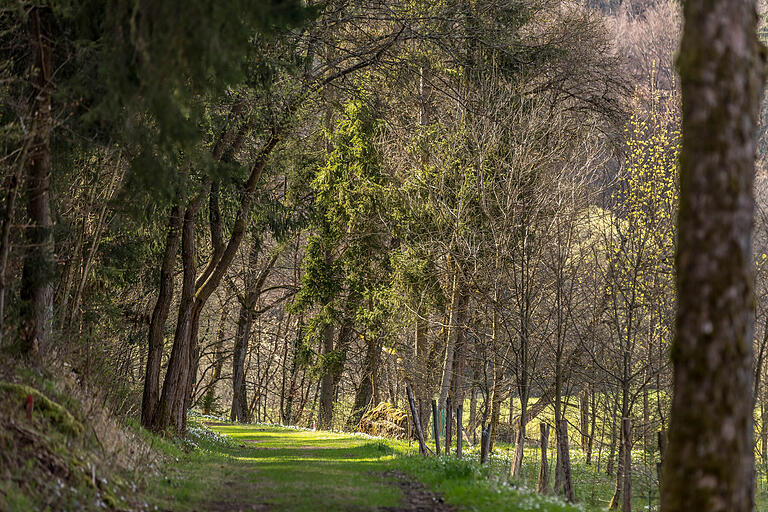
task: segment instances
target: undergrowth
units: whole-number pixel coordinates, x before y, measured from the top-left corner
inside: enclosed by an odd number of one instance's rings
[[[137,498],[144,482],[158,473],[164,452],[171,453],[173,442],[169,442],[165,450],[158,450],[158,444],[166,442],[111,414],[105,405],[103,396],[96,387],[84,385],[67,367],[40,369],[12,364],[0,357],[0,477],[0,511],[80,511],[105,510],[141,510],[147,507]]]

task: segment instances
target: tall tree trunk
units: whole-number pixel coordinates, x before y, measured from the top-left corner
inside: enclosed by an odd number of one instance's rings
[[[329,430],[333,428],[333,405],[340,380],[343,373],[347,349],[353,332],[350,318],[352,302],[349,298],[344,316],[346,318],[338,330],[334,328],[333,324],[326,326],[323,331],[323,353],[331,356],[326,362],[321,380],[320,393],[320,400],[318,414],[318,428]],[[334,334],[338,331],[335,344],[334,343]]]
[[[553,403],[555,426],[555,435],[557,447],[555,469],[555,475],[554,490],[555,494],[560,494],[563,492],[564,478],[564,471],[561,442],[564,436],[560,429],[566,424],[561,421],[564,416],[564,410],[562,398],[563,377],[562,376],[562,346],[558,345],[556,352],[555,373],[555,394]]]
[[[335,401],[339,390],[339,386],[346,362],[346,354],[354,332],[352,326],[352,322],[349,316],[352,312],[351,306],[354,302],[350,301],[347,306],[347,310],[345,313],[345,319],[338,330],[336,342],[334,346],[335,355],[335,362],[331,366],[329,375],[330,375],[331,400],[329,408],[325,411],[330,419],[331,427],[333,423],[333,401]],[[375,382],[374,383],[374,394],[376,393]]]
[[[293,350],[291,358],[290,377],[288,391],[286,398],[285,410],[282,419],[284,424],[293,425],[298,418],[295,416],[293,407],[297,391],[297,377],[299,361],[299,351],[302,343],[303,333],[303,319],[301,316],[297,322],[296,335],[293,342]],[[298,390],[300,392],[300,387]]]
[[[255,303],[254,288],[257,284],[255,274],[261,249],[261,241],[258,235],[254,233],[248,260],[248,267],[245,271],[245,289],[241,301],[234,344],[232,373],[233,393],[230,411],[230,420],[242,423],[250,423],[251,419],[249,412],[245,381],[245,364],[253,320],[253,310]]]
[[[473,375],[472,386],[470,392],[470,406],[469,429],[471,432],[472,445],[477,443],[476,435],[477,429],[477,387],[476,383],[477,379],[477,374],[476,363],[473,367]]]
[[[511,475],[513,478],[519,476],[521,470],[524,452],[526,432],[526,426],[528,422],[527,404],[528,400],[527,391],[525,391],[520,394],[521,407],[520,422],[519,428],[517,430],[517,436],[512,467],[511,468]]]
[[[318,415],[318,428],[325,430],[332,430],[333,420],[333,402],[334,394],[332,369],[326,367],[321,377],[320,390],[320,399]],[[322,354],[327,357],[333,356],[335,331],[333,324],[328,324],[324,326],[322,333]]]
[[[445,410],[446,401],[450,391],[453,374],[454,357],[459,329],[457,320],[458,318],[460,298],[460,278],[457,271],[454,275],[452,286],[452,295],[448,334],[444,360],[440,386],[440,391],[438,403],[438,410],[441,411]]]
[[[224,356],[224,336],[227,317],[228,315],[228,305],[222,305],[219,323],[217,330],[213,366],[209,382],[203,401],[203,414],[210,414],[213,410],[216,400],[216,385],[221,377],[221,372],[223,368]]]
[[[497,347],[495,352],[494,369],[494,379],[491,394],[491,403],[489,451],[492,451],[496,440],[500,420],[501,406],[504,399],[504,374],[505,366],[509,353],[510,344],[506,344],[505,352],[500,354],[501,347]]]
[[[627,417],[622,419],[622,437],[624,458],[623,469],[623,489],[622,512],[631,512],[632,506],[632,446],[631,423],[631,418]]]
[[[347,428],[351,430],[357,428],[364,414],[372,405],[377,405],[371,401],[374,398],[375,378],[378,369],[381,351],[381,343],[375,338],[370,338],[366,340],[366,352],[363,364],[361,381],[356,391],[353,407],[347,422]]]
[[[3,344],[7,279],[7,272],[8,258],[10,251],[10,231],[13,224],[16,200],[18,195],[18,187],[20,179],[18,168],[8,179],[6,187],[5,207],[2,220],[2,227],[0,233],[0,348]],[[22,162],[26,155],[22,153]]]
[[[194,200],[186,210],[182,226],[182,254],[183,276],[182,293],[180,299],[178,317],[172,350],[160,398],[151,419],[150,429],[157,432],[171,428],[178,433],[183,432],[185,424],[185,395],[191,371],[191,318],[194,313],[195,275],[195,256],[194,223],[200,201]]]
[[[547,492],[549,475],[548,468],[547,453],[549,430],[549,425],[543,422],[540,425],[540,449],[541,453],[540,464],[540,469],[537,484],[537,492],[543,494]]]
[[[509,432],[507,441],[510,443],[514,442],[515,435],[514,437],[515,413],[515,406],[513,393],[509,392],[509,407],[508,430]]]
[[[624,490],[631,487],[631,437],[626,437],[632,433],[625,429],[625,422],[629,422],[631,414],[630,401],[630,391],[631,360],[629,356],[629,350],[624,350],[624,366],[622,384],[621,413],[621,418],[618,424],[620,436],[619,441],[620,445],[617,474],[616,478],[614,494],[610,504],[610,509],[616,509],[627,500],[632,498],[624,495],[624,501],[622,501],[622,497]]]
[[[606,469],[606,475],[610,477],[613,473],[617,442],[617,432],[618,410],[618,389],[614,396],[613,403],[610,410],[611,418],[611,427],[609,445],[609,454]]]
[[[757,14],[754,0],[689,0],[684,3],[685,26],[678,63],[682,88],[682,147],[680,161],[680,209],[678,220],[676,335],[672,351],[674,370],[674,389],[668,447],[664,462],[661,507],[666,512],[687,510],[745,512],[754,508],[754,474],[752,377],[753,309],[751,235],[753,220],[753,189],[756,132],[765,80],[765,51],[757,37]]]
[[[248,344],[252,325],[253,317],[251,310],[245,306],[241,306],[238,317],[236,334],[234,344],[232,380],[233,378],[233,393],[232,402],[230,410],[230,420],[248,424],[251,420],[248,408],[248,404],[245,381],[245,361],[248,351]]]
[[[465,389],[465,374],[467,354],[468,350],[466,338],[466,322],[468,310],[469,297],[463,286],[459,291],[458,313],[456,317],[457,325],[455,326],[456,330],[454,360],[451,384],[450,395],[453,399],[454,405],[459,404],[463,404]]]
[[[566,500],[571,503],[575,501],[575,494],[572,481],[571,470],[568,435],[567,430],[567,420],[561,419],[556,429],[557,435],[557,453],[561,474],[561,485],[562,493]],[[561,492],[559,490],[555,492]]]
[[[429,417],[429,409],[423,405],[431,401],[430,390],[430,363],[427,342],[427,322],[421,315],[417,313],[415,322],[414,363],[414,388],[420,423],[424,426],[428,425]]]
[[[33,89],[30,111],[33,115],[32,141],[26,161],[26,192],[28,225],[25,231],[27,246],[24,256],[22,276],[21,299],[24,305],[24,317],[22,337],[24,352],[33,357],[46,354],[51,335],[53,319],[53,303],[54,247],[50,201],[51,153],[50,146],[52,127],[51,107],[52,81],[52,51],[48,44],[49,36],[50,10],[44,7],[36,7],[31,10],[29,18],[29,34],[32,45],[31,85]]]
[[[183,218],[180,204],[176,203],[171,209],[163,258],[161,263],[160,282],[157,300],[151,316],[148,339],[148,353],[144,383],[141,421],[143,426],[150,427],[152,424],[160,393],[160,371],[164,342],[163,337],[166,323],[172,301],[174,284],[173,273],[181,238],[181,231]]]
[[[580,416],[580,433],[582,450],[587,453],[589,440],[589,404],[590,392],[589,385],[586,383],[579,396],[580,398],[579,408]]]
[[[248,424],[252,419],[246,395],[245,380],[246,374],[245,361],[249,351],[249,343],[252,325],[256,318],[255,310],[265,282],[277,260],[279,252],[274,252],[268,261],[257,275],[256,269],[261,251],[261,239],[258,233],[253,233],[251,246],[245,280],[245,289],[242,297],[240,297],[241,305],[236,332],[233,356],[233,399],[230,411],[230,420]]]
[[[625,459],[625,452],[624,454],[625,444],[623,441],[623,431],[620,424],[619,427],[619,432],[618,455],[617,459],[614,492],[609,504],[609,510],[617,510],[621,504],[622,500],[623,482],[624,482],[623,475]]]

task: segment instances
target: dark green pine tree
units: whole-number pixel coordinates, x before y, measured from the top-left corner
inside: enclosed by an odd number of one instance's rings
[[[345,365],[346,355],[354,332],[361,333],[366,345],[366,354],[351,423],[355,425],[372,400],[376,369],[383,340],[381,327],[386,316],[389,276],[389,248],[392,238],[381,212],[387,211],[386,205],[390,195],[381,166],[381,159],[376,144],[380,126],[374,110],[366,101],[354,100],[347,103],[343,117],[330,137],[331,149],[326,165],[319,169],[311,185],[315,195],[313,226],[306,250],[302,287],[293,306],[298,310],[313,310],[314,314],[308,323],[307,343],[320,345],[317,369],[321,377],[320,404],[318,421],[320,428],[331,428],[333,424],[333,397]]]
[[[14,309],[20,313],[20,351],[29,355],[49,353],[54,324],[54,299],[57,185],[72,182],[66,174],[72,160],[97,151],[108,151],[132,164],[125,180],[132,196],[122,198],[133,203],[138,195],[154,206],[160,198],[168,200],[184,183],[189,160],[194,158],[205,132],[200,129],[203,112],[201,98],[221,96],[229,86],[244,80],[243,58],[262,36],[294,23],[307,13],[300,0],[237,0],[230,2],[195,0],[184,2],[83,1],[61,0],[46,1],[12,0],[0,6],[0,45],[5,53],[0,72],[2,86],[0,108],[1,157],[16,155],[10,182],[24,184],[21,198],[26,206],[24,259],[19,302]],[[2,275],[0,290],[0,324],[5,285]],[[0,259],[7,259],[7,241],[0,245]]]

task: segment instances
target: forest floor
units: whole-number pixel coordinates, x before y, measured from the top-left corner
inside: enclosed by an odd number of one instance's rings
[[[261,510],[382,511],[597,511],[604,511],[613,492],[615,476],[607,474],[608,449],[597,449],[590,465],[573,438],[570,452],[577,505],[567,505],[554,496],[534,493],[539,471],[539,449],[532,443],[526,450],[521,473],[514,481],[509,477],[514,447],[499,441],[485,465],[479,465],[477,447],[465,445],[463,460],[452,455],[419,457],[416,444],[355,433],[341,433],[263,424],[238,425],[190,413],[188,433],[184,438],[151,434],[130,420],[116,418],[107,412],[98,394],[90,393],[72,378],[54,377],[4,365],[0,356],[0,511],[164,511],[257,511]],[[657,510],[656,453],[643,451],[639,441],[633,451],[633,506],[638,510]],[[768,512],[768,465],[758,457],[756,511]],[[553,446],[548,447],[550,465],[556,460]],[[553,484],[553,470],[550,466],[549,490]]]
[[[202,425],[193,423],[192,429],[197,448],[178,458],[163,471],[163,476],[152,481],[147,490],[151,504],[164,511],[333,511],[378,511],[387,512],[484,510],[515,511],[538,510],[562,511],[579,510],[551,497],[544,497],[486,478],[482,467],[471,458],[460,461],[453,458],[424,458],[413,454],[416,447],[405,442],[388,440],[357,434],[325,432],[259,425],[239,425],[205,420]]]

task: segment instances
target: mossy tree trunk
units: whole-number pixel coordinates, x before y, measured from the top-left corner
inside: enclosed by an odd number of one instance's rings
[[[684,3],[685,28],[678,61],[682,87],[682,150],[680,160],[680,209],[678,221],[678,249],[676,257],[678,302],[676,338],[673,345],[674,385],[668,450],[664,461],[661,506],[663,511],[749,512],[754,508],[754,481],[752,372],[753,310],[751,235],[753,220],[753,189],[756,129],[764,81],[765,52],[756,35],[757,11],[753,0],[689,0]]]

